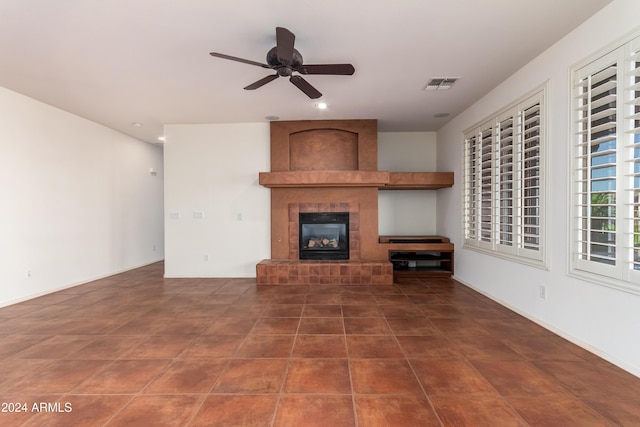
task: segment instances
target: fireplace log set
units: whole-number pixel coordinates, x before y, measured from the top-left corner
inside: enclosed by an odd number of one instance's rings
[[[311,238],[308,242],[305,248],[338,248],[339,243],[337,238],[319,237],[321,238]]]

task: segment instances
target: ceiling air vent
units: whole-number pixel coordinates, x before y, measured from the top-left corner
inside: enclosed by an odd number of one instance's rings
[[[448,78],[434,78],[430,79],[426,85],[423,90],[429,91],[438,90],[446,90],[450,89],[453,85],[459,78],[457,77],[452,77]]]

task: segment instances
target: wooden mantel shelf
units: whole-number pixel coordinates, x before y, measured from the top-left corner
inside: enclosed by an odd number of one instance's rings
[[[287,187],[285,188],[306,187],[379,187],[389,182],[389,172],[371,171],[348,171],[301,171],[279,172],[259,172],[259,184],[269,188]]]
[[[269,188],[299,188],[322,187],[376,187],[382,190],[429,190],[449,187],[453,186],[453,172],[398,172],[376,171],[291,171],[287,172],[259,172],[259,184]]]

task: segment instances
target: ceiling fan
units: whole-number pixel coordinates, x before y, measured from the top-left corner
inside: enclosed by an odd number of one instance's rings
[[[323,95],[301,76],[295,73],[306,75],[352,75],[355,71],[354,67],[350,64],[325,64],[309,65],[303,64],[303,59],[300,53],[294,48],[295,36],[292,32],[282,27],[276,27],[276,46],[269,50],[266,57],[267,64],[214,52],[209,53],[212,56],[258,66],[275,70],[276,73],[265,77],[245,87],[244,90],[253,90],[257,89],[281,76],[286,77],[299,89],[312,99],[318,98]]]

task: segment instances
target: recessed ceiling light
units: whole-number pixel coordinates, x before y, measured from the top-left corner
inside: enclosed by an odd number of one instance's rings
[[[328,106],[327,105],[325,102],[320,102],[316,104],[315,103],[316,108],[322,110],[327,109]]]
[[[138,122],[134,122],[133,121],[132,126],[136,127],[140,128],[138,127],[143,127],[143,124]]]
[[[451,114],[449,113],[438,113],[433,115],[434,118],[444,118],[449,116]]]
[[[164,142],[166,139],[166,137],[164,136],[159,136],[157,139],[160,141]]]
[[[280,117],[278,116],[273,115],[269,115],[265,117],[266,120],[271,121],[276,121],[280,119]]]

